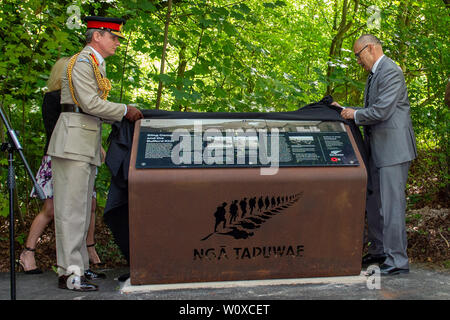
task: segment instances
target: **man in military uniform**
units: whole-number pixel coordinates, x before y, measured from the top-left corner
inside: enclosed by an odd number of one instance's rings
[[[49,144],[48,153],[52,158],[53,183],[54,187],[54,204],[58,275],[58,287],[78,291],[98,291],[98,286],[88,281],[83,274],[89,268],[89,260],[85,242],[89,225],[93,190],[97,166],[101,166],[101,133],[102,121],[121,121],[124,116],[131,121],[135,121],[143,117],[141,111],[130,105],[111,102],[106,100],[111,87],[106,75],[104,59],[114,54],[120,43],[118,38],[124,38],[120,30],[125,23],[124,19],[97,17],[86,17],[87,26],[86,41],[87,45],[81,52],[72,57],[62,78],[61,98],[62,112],[55,127]]]

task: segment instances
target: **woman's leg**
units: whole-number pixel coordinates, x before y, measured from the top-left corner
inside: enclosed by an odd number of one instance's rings
[[[47,226],[53,219],[54,215],[53,206],[53,199],[45,199],[43,207],[40,212],[35,218],[30,228],[29,234],[26,242],[25,247],[31,249],[35,249],[38,240]],[[37,268],[34,253],[34,251],[24,249],[20,256],[20,260],[23,267],[25,271],[33,270]]]
[[[91,264],[96,264],[101,263],[101,261],[96,251],[95,246],[95,218],[96,200],[94,196],[92,199],[92,206],[90,223],[87,236],[86,241],[90,263]]]

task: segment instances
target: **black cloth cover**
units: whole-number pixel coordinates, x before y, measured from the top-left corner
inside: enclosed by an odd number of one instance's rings
[[[46,134],[46,143],[44,149],[44,155],[46,155],[51,136],[53,131],[55,127],[60,114],[61,114],[61,106],[60,102],[61,98],[61,90],[56,90],[49,92],[45,93],[42,106],[42,116],[45,130]]]

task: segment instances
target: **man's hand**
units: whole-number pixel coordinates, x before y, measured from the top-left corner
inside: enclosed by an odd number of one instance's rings
[[[339,107],[344,109],[340,112],[341,117],[342,117],[347,120],[352,119],[354,119],[354,115],[356,110],[349,108],[342,107],[340,104],[335,101],[334,100],[331,104],[331,105]]]
[[[331,105],[343,108],[340,104],[335,101],[334,100],[331,104]]]
[[[346,108],[341,112],[341,116],[345,119],[349,120],[350,119],[354,119],[354,115],[356,110],[350,108]]]
[[[127,119],[133,122],[143,118],[143,115],[141,111],[135,107],[130,105],[127,105],[127,112],[125,116]]]
[[[101,162],[104,163],[106,158],[106,152],[102,146],[101,147]]]

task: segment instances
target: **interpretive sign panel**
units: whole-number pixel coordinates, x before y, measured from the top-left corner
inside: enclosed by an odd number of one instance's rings
[[[214,168],[223,167],[263,167],[276,165],[280,167],[313,166],[359,166],[358,161],[343,123],[335,121],[309,121],[250,119],[145,119],[141,122],[136,162],[136,168],[171,168],[178,167],[183,168],[210,167]]]

